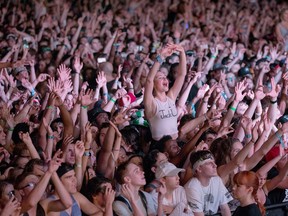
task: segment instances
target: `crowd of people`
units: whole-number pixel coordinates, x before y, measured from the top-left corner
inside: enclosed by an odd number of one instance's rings
[[[288,160],[287,156],[288,126],[288,7],[287,1],[227,0],[70,0],[9,0],[0,2],[0,212],[0,216],[82,215],[113,216],[212,215],[220,212],[222,216],[265,215],[265,206],[288,202]]]

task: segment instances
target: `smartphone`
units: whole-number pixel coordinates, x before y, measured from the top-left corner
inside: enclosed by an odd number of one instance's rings
[[[143,46],[139,45],[138,47],[137,45],[137,51],[139,52],[140,50],[140,53],[143,49]]]
[[[24,48],[28,49],[29,47],[29,45],[27,41],[25,40],[23,40],[23,48]]]
[[[98,59],[97,57],[97,62],[100,63],[106,62],[106,58],[100,57]]]
[[[120,54],[123,59],[126,59],[127,57],[127,53],[121,52],[121,54]]]

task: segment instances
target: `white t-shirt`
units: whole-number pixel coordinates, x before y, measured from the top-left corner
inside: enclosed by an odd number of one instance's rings
[[[113,211],[119,216],[133,216],[133,212],[130,211],[128,205],[125,203],[124,202],[115,200],[113,203]],[[154,201],[152,197],[149,193],[142,191],[144,194],[146,198],[147,204],[147,211],[148,215],[156,215],[157,213],[157,205],[158,203]],[[140,197],[139,198],[136,202],[137,202],[137,205],[146,216],[146,210]],[[128,203],[130,202],[126,199]],[[125,198],[124,196],[123,198]]]
[[[191,208],[193,212],[202,212],[206,215],[211,215],[217,213],[218,209],[220,205],[226,204],[233,199],[231,195],[226,188],[223,183],[220,177],[216,176],[211,178],[208,186],[207,187],[203,187],[198,179],[194,177],[190,180],[186,184],[184,187],[186,192],[188,203]]]
[[[162,203],[164,205],[169,206],[174,208],[173,212],[169,215],[171,216],[175,215],[178,216],[180,211],[181,213],[180,215],[193,215],[193,214],[188,204],[186,196],[185,189],[181,186],[178,187],[178,188],[173,191],[172,197],[172,201],[168,200],[164,197]],[[155,191],[157,190],[153,190],[151,193],[151,194],[155,203],[156,202],[158,201],[158,192]],[[185,209],[186,214],[184,212]]]

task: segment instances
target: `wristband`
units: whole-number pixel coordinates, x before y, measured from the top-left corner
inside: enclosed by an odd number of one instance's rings
[[[231,106],[230,107],[229,109],[235,112],[236,110],[236,108]]]
[[[81,108],[86,109],[89,107],[87,106],[82,105]]]
[[[248,139],[252,137],[252,135],[250,134],[245,134],[245,138]]]
[[[53,109],[55,107],[53,106],[49,105],[51,106],[47,106],[46,109]]]
[[[282,140],[282,136],[278,133],[278,130],[275,134],[283,148],[285,148],[283,138]]]
[[[91,156],[91,155],[90,151],[85,151],[84,154],[84,156],[88,156],[87,157]]]
[[[216,59],[217,56],[215,55],[211,55],[211,59],[212,58]]]
[[[54,139],[54,136],[52,135],[48,135],[48,139]]]
[[[15,128],[10,128],[7,130],[12,132],[14,129]]]
[[[116,101],[116,100],[112,98],[109,100],[112,101],[114,104]]]
[[[109,94],[107,93],[103,93],[103,96],[107,96]]]
[[[273,104],[277,103],[277,99],[274,101],[270,100],[270,103]]]
[[[77,164],[79,163],[75,164],[75,167],[80,168],[82,168],[82,164]]]
[[[162,56],[158,55],[156,57],[156,61],[161,64],[165,61],[160,57]]]
[[[35,89],[32,89],[31,92],[31,93],[32,98],[35,94]]]

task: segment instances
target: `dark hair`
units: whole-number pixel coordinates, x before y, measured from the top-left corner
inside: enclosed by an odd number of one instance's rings
[[[123,140],[125,141],[127,145],[131,146],[134,151],[137,151],[139,149],[139,145],[140,133],[138,129],[134,126],[133,125],[129,125],[122,129],[120,131],[122,135]]]
[[[160,152],[159,150],[155,149],[151,151],[145,156],[143,165],[144,165],[145,178],[146,178],[147,183],[149,183],[155,179],[155,175],[152,171],[151,168],[156,165],[158,155]]]
[[[20,189],[19,186],[24,179],[28,176],[30,175],[34,175],[35,176],[33,173],[29,172],[25,172],[21,173],[18,177],[17,175],[14,186],[16,189]]]
[[[18,133],[21,132],[22,132],[24,133],[29,132],[29,125],[26,123],[18,123],[14,128],[12,135],[12,139],[14,143],[14,144],[18,144],[22,142],[22,140],[20,138]]]
[[[32,159],[26,164],[24,169],[23,172],[28,172],[33,173],[34,165],[38,165],[43,166],[45,165],[45,162],[42,160],[38,158],[33,158],[35,159]]]
[[[157,142],[156,149],[160,150],[159,151],[164,153],[165,151],[165,145],[167,141],[172,140],[172,137],[170,135],[166,135],[164,136]]]
[[[215,162],[217,166],[220,166],[225,164],[231,159],[230,156],[231,151],[233,143],[233,142],[232,138],[219,138],[217,139],[216,139],[211,143],[210,150],[212,154],[213,154],[215,158]]]
[[[123,184],[125,183],[124,180],[125,175],[127,170],[127,166],[131,163],[129,160],[119,165],[115,173],[115,179],[119,184]]]
[[[110,127],[110,123],[108,122],[104,122],[104,124],[103,122],[101,126],[100,126],[96,135],[96,143],[99,145],[101,145],[100,140],[100,131],[104,128],[109,128]]]
[[[10,184],[12,184],[6,181],[0,181],[0,200],[2,198],[2,194],[7,186]]]
[[[108,179],[104,177],[101,177],[97,176],[99,177],[94,177],[88,181],[87,186],[87,198],[92,202],[93,199],[91,198],[96,195],[97,195],[102,192],[105,192],[105,189],[102,185],[106,183],[110,183],[112,182]]]
[[[57,174],[59,177],[60,178],[65,174],[70,171],[75,169],[73,167],[73,166],[67,163],[62,163],[62,165],[58,168],[56,172],[57,172]]]
[[[208,150],[202,150],[195,152],[191,153],[190,158],[190,162],[192,166],[198,161],[204,158],[206,157],[204,156],[211,155],[211,152]]]
[[[54,131],[54,129],[53,124],[56,123],[63,123],[62,119],[61,118],[57,118],[53,120],[50,125],[53,131]]]

